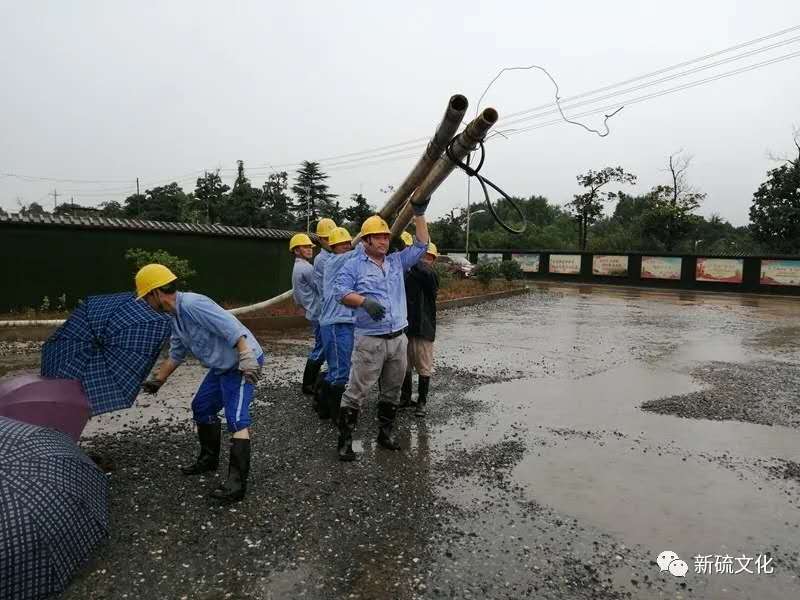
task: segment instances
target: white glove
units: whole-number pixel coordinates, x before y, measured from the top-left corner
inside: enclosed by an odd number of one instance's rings
[[[239,353],[239,363],[238,368],[241,371],[246,382],[253,384],[257,382],[260,370],[260,366],[257,361],[251,348]]]

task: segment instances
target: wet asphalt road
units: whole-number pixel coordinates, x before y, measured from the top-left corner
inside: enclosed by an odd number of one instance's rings
[[[359,422],[360,460],[352,466],[336,462],[334,427],[318,420],[297,390],[308,340],[302,335],[266,340],[269,356],[254,407],[253,466],[249,497],[234,507],[216,507],[204,497],[217,478],[186,479],[176,469],[196,452],[188,403],[203,373],[197,365],[182,367],[154,400],[142,397],[137,408],[96,419],[87,429],[84,445],[110,461],[112,537],[66,592],[65,599],[104,598],[791,598],[800,597],[800,431],[800,313],[798,300],[650,292],[569,286],[542,286],[526,296],[447,312],[441,316],[429,416],[422,422],[406,412],[399,421],[400,453],[375,448],[374,406]],[[695,556],[753,557],[762,557],[771,573],[725,573],[724,561],[711,565],[711,573],[697,573]],[[664,550],[672,550],[689,565],[685,578],[660,571],[655,559]]]

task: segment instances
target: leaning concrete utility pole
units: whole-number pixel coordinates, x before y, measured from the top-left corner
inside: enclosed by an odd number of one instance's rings
[[[398,236],[407,227],[413,216],[412,203],[421,202],[430,197],[433,193],[456,167],[456,163],[446,154],[442,154],[431,170],[423,180],[416,188],[403,207],[391,228],[392,236]],[[480,113],[452,143],[452,155],[455,160],[461,161],[483,141],[490,128],[496,123],[499,117],[498,112],[493,108],[487,108]]]
[[[444,115],[434,134],[421,157],[406,178],[392,194],[378,214],[387,221],[392,219],[397,211],[408,199],[415,189],[428,174],[445,150],[446,146],[454,137],[468,108],[468,102],[465,96],[457,94],[450,98]]]

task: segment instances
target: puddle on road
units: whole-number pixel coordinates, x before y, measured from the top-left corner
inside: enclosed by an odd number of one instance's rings
[[[485,386],[475,394],[494,406],[468,430],[447,430],[435,441],[438,448],[458,440],[466,447],[497,443],[507,432],[526,426],[528,440],[534,435],[549,440],[544,444],[529,444],[529,450],[511,474],[514,481],[522,486],[527,499],[554,509],[617,537],[629,545],[636,544],[657,554],[666,547],[686,557],[701,554],[757,555],[778,546],[787,550],[796,548],[800,524],[800,510],[788,502],[781,490],[765,482],[759,487],[716,462],[702,459],[697,454],[724,454],[755,459],[764,456],[794,458],[800,445],[800,430],[740,423],[683,419],[644,412],[637,407],[642,401],[663,395],[688,393],[698,388],[687,376],[633,364],[578,380],[522,380]],[[786,586],[793,582],[790,574],[784,573]],[[565,436],[547,436],[556,432],[573,432]]]
[[[679,294],[654,300],[647,294],[577,296],[574,292],[556,305],[533,298],[515,310],[494,310],[478,319],[447,321],[443,346],[476,365],[516,368],[519,379],[481,387],[471,395],[490,406],[469,428],[447,427],[433,442],[438,454],[455,447],[470,448],[499,442],[512,431],[527,430],[528,451],[512,473],[513,481],[523,487],[525,497],[655,553],[669,548],[688,560],[699,554],[756,555],[770,551],[794,564],[800,530],[800,512],[784,491],[785,483],[745,477],[711,457],[730,457],[745,465],[772,458],[798,460],[800,430],[733,421],[686,419],[646,412],[638,407],[647,400],[690,393],[702,388],[688,375],[692,368],[707,362],[747,363],[781,354],[785,361],[798,356],[797,303]],[[797,594],[797,575],[786,569],[767,580],[709,576],[707,590],[712,596],[791,597]]]

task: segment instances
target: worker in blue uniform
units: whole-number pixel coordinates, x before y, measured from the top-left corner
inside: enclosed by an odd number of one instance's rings
[[[351,234],[345,228],[339,227],[330,232],[329,244],[332,253],[324,268],[322,305],[320,319],[320,327],[323,343],[325,358],[328,365],[328,371],[320,386],[319,394],[320,418],[337,418],[342,395],[349,377],[354,334],[354,310],[340,303],[334,293],[336,276],[346,261],[352,259],[360,250],[352,250]]]
[[[300,232],[292,237],[289,244],[289,250],[294,254],[295,258],[292,275],[293,297],[295,304],[303,309],[305,318],[309,321],[314,337],[314,346],[308,356],[304,370],[302,384],[302,394],[313,396],[317,377],[324,362],[323,350],[318,321],[320,305],[320,301],[314,282],[312,260],[314,246],[309,236]]]
[[[404,331],[408,324],[404,276],[405,272],[418,262],[426,252],[429,240],[427,225],[424,214],[430,198],[418,203],[412,203],[416,236],[412,245],[392,254],[388,254],[391,235],[387,224],[378,214],[365,219],[361,229],[363,251],[344,263],[336,276],[334,293],[339,301],[355,310],[354,343],[350,376],[342,397],[338,422],[339,428],[338,452],[340,461],[351,461],[356,458],[352,448],[352,437],[361,407],[372,387],[379,382],[380,395],[378,406],[379,429],[377,443],[385,449],[396,450],[401,448],[392,434],[407,363],[407,342]]]
[[[220,451],[221,426],[218,414],[223,409],[228,429],[232,434],[227,481],[211,492],[212,498],[222,501],[239,501],[245,496],[250,466],[251,444],[249,432],[251,421],[249,409],[264,357],[263,350],[253,334],[229,312],[204,295],[177,291],[176,277],[165,265],[151,264],[141,268],[135,278],[137,297],[144,299],[153,309],[170,316],[172,329],[169,354],[156,374],[143,384],[142,388],[147,393],[156,394],[170,376],[185,359],[188,353],[192,354],[209,370],[195,395],[191,405],[200,445],[200,453],[195,463],[181,469],[186,476],[217,471]]]

